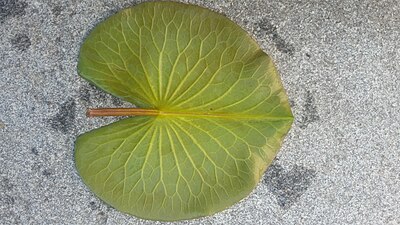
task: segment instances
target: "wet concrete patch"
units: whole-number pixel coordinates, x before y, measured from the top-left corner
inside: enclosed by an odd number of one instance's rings
[[[288,171],[283,169],[281,165],[274,163],[268,169],[263,178],[263,182],[272,193],[276,196],[278,204],[282,208],[286,209],[293,205],[308,188],[312,184],[312,180],[316,177],[316,171],[302,166],[295,165],[292,169]]]
[[[60,131],[64,133],[68,133],[68,131],[72,129],[75,121],[76,104],[74,100],[75,99],[69,98],[68,100],[61,105],[57,114],[52,118],[48,121],[53,129]]]
[[[276,48],[280,51],[284,53],[286,53],[292,56],[295,50],[294,46],[286,41],[285,40],[285,39],[280,36],[277,31],[277,27],[270,22],[267,18],[264,18],[262,19],[256,23],[257,28],[261,31],[261,35],[265,35],[269,37],[274,43]]]
[[[25,51],[31,46],[31,42],[29,36],[26,34],[18,34],[13,38],[11,39],[11,43],[13,47],[21,51]]]
[[[25,2],[18,0],[1,0],[0,3],[0,23],[4,22],[8,17],[13,17],[18,16],[25,15],[25,10],[28,4]]]
[[[305,99],[303,107],[303,110],[300,119],[300,123],[299,127],[304,129],[305,128],[311,123],[315,122],[320,120],[317,109],[314,96],[313,95],[311,92],[312,91],[307,90],[304,97]]]

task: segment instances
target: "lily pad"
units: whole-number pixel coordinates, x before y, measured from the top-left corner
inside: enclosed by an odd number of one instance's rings
[[[136,116],[127,118],[84,134],[78,137],[75,148],[76,167],[83,180],[97,196],[118,210],[146,219],[169,221],[188,219],[210,215],[227,208],[245,197],[252,191],[275,156],[293,120],[288,100],[275,67],[271,59],[245,31],[224,16],[199,6],[170,2],[146,2],[121,11],[97,25],[84,42],[80,52],[78,69],[81,76],[105,91],[135,105],[140,109],[120,110]]]

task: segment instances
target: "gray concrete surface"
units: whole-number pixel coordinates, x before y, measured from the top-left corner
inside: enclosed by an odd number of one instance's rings
[[[399,0],[288,1],[271,0],[261,1],[193,1],[188,2],[202,5],[227,15],[253,35],[267,53],[274,58],[291,101],[296,120],[274,164],[269,169],[261,182],[250,196],[227,210],[207,218],[182,222],[178,224],[400,224],[400,6]],[[0,0],[0,224],[163,224],[138,219],[121,213],[104,204],[91,193],[81,181],[74,167],[73,156],[73,144],[78,134],[109,123],[112,119],[89,119],[84,116],[87,107],[124,106],[128,105],[92,87],[77,75],[76,67],[79,48],[85,36],[95,24],[122,8],[135,4],[140,1],[106,0]]]

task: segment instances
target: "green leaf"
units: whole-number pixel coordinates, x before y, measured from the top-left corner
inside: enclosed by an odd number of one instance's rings
[[[119,12],[95,27],[82,45],[78,65],[80,75],[105,91],[132,103],[144,110],[141,115],[122,120],[79,136],[76,142],[75,160],[78,171],[84,181],[95,194],[115,208],[141,218],[168,221],[187,219],[209,215],[227,208],[245,197],[252,191],[275,156],[285,135],[290,128],[293,119],[286,95],[272,61],[246,32],[225,17],[209,10],[197,6],[170,2],[147,2]]]

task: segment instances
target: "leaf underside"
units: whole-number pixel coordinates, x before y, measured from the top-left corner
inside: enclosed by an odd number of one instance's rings
[[[78,67],[80,75],[105,91],[132,103],[141,108],[158,110],[159,116],[137,116],[122,120],[79,136],[76,142],[75,158],[78,171],[84,181],[96,195],[118,210],[146,219],[170,221],[194,218],[212,214],[228,207],[245,197],[253,190],[262,175],[275,156],[285,135],[290,128],[293,119],[286,95],[272,61],[246,32],[225,17],[209,10],[197,6],[170,2],[147,2],[122,11],[96,26],[84,42],[80,54]]]

